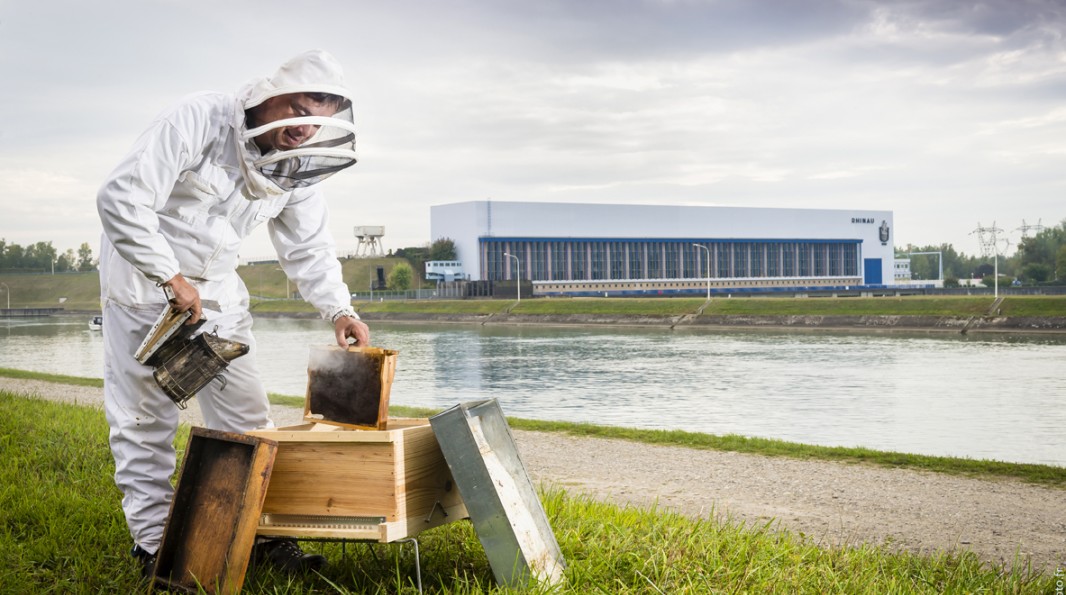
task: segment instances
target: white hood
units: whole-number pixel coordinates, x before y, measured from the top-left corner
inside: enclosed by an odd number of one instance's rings
[[[235,127],[238,132],[238,150],[241,156],[241,169],[247,185],[246,198],[257,199],[280,195],[293,189],[312,185],[356,163],[355,136],[350,93],[345,84],[342,68],[330,54],[322,50],[312,50],[297,55],[282,65],[272,77],[256,79],[245,86],[237,94],[238,107],[235,111]],[[252,108],[273,97],[295,93],[327,93],[345,98],[340,108],[331,117],[313,116],[294,117],[267,123],[251,130],[247,128],[245,110]],[[263,155],[254,141],[255,137],[276,128],[306,124],[318,126],[318,132],[302,145],[294,149],[281,151],[275,150]]]

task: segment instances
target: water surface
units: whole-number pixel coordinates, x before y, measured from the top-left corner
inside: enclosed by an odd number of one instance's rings
[[[857,334],[758,332],[675,332],[664,329],[533,327],[373,323],[374,345],[400,350],[391,403],[441,409],[465,401],[496,397],[508,416],[764,437],[821,445],[863,446],[881,450],[1066,465],[1066,387],[1061,374],[1066,358],[1066,339],[1046,336]],[[103,343],[100,331],[89,331],[85,319],[57,318],[0,321],[0,366],[82,376],[101,377]],[[304,395],[309,346],[330,344],[333,330],[319,320],[261,319],[256,322],[260,366],[269,391],[292,395]]]

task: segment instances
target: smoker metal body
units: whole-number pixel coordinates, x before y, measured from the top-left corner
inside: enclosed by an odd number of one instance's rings
[[[498,584],[523,588],[531,578],[554,585],[562,580],[565,561],[536,492],[520,458],[511,431],[496,399],[459,404],[430,418],[430,422],[489,561]]]
[[[249,346],[242,343],[220,339],[215,334],[202,333],[188,340],[182,335],[172,336],[159,352],[161,354],[169,348],[173,347],[173,353],[166,357],[162,357],[153,374],[157,383],[172,401],[181,409],[185,409],[189,400],[212,380],[218,379],[225,388],[226,382],[223,373],[231,360],[249,352]]]
[[[206,321],[202,316],[195,324],[185,324],[192,316],[192,311],[178,312],[167,305],[134,355],[140,363],[154,367],[153,377],[166,395],[181,409],[185,409],[189,400],[212,380],[218,379],[224,388],[226,383],[223,373],[232,360],[249,353],[250,345],[217,337],[217,332],[195,334]]]

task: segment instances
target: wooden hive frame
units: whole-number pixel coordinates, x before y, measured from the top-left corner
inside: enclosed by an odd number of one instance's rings
[[[241,591],[277,447],[276,443],[268,439],[194,427],[191,432],[154,570],[153,582],[170,590],[228,594]]]
[[[387,426],[390,393],[395,374],[397,351],[372,347],[351,347],[344,349],[334,346],[313,348],[310,356],[304,417],[307,422],[329,424],[355,429],[385,430]]]

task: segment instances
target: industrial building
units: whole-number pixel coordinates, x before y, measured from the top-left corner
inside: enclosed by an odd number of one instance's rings
[[[793,290],[800,288],[833,288],[880,287],[894,283],[893,215],[891,211],[771,208],[478,201],[431,206],[431,238],[454,240],[458,258],[450,267],[457,277],[478,281],[531,280],[535,294],[591,294],[696,293],[708,287],[718,292]]]

